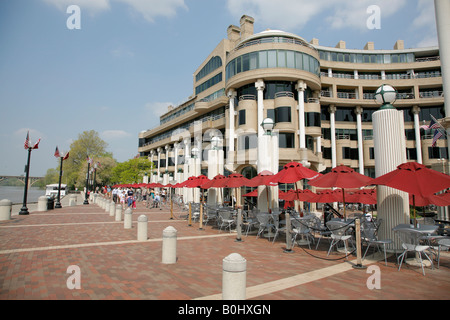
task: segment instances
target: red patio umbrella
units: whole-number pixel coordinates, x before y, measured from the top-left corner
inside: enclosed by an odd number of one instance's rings
[[[303,189],[305,190],[291,190],[284,195],[284,200],[289,201],[294,201],[296,200],[310,202],[317,196],[317,194],[308,189]]]
[[[330,190],[325,190],[317,192],[317,194],[312,200],[311,198],[311,202],[322,203],[328,203],[339,202],[339,196],[334,191]]]
[[[365,186],[369,184],[373,179],[361,174],[346,166],[341,165],[334,168],[328,173],[322,176],[315,178],[308,183],[313,186],[325,188],[331,188],[336,187],[342,189],[342,200],[344,207],[344,217],[346,217],[346,213],[345,188],[357,188]]]
[[[370,182],[370,185],[384,185],[390,187],[409,193],[412,197],[414,209],[414,219],[416,224],[415,197],[421,197],[433,194],[437,192],[450,187],[450,176],[432,169],[430,169],[423,165],[416,162],[409,162],[399,165],[396,169],[377,178]]]
[[[296,191],[298,188],[296,182],[301,180],[306,179],[310,180],[315,178],[321,176],[321,174],[308,168],[304,167],[301,163],[295,162],[291,162],[283,166],[282,170],[275,174],[271,181],[279,183],[294,183]],[[300,208],[299,209],[300,216],[302,214]]]
[[[227,188],[231,188],[235,189],[235,196],[236,194],[236,188],[242,187],[243,186],[247,186],[250,180],[246,178],[241,174],[236,173],[232,173],[225,179],[221,180],[223,181],[220,185],[220,187]]]
[[[263,170],[263,171],[259,173],[255,178],[250,179],[249,184],[247,184],[247,186],[252,187],[256,187],[261,185],[272,186],[277,186],[278,184],[277,182],[273,182],[272,180],[274,175],[273,173],[267,170]]]
[[[440,206],[448,206],[450,205],[450,201],[442,197],[433,194],[422,196],[414,196],[410,194],[409,197],[409,201],[410,205],[422,207],[433,204],[433,205]]]
[[[217,175],[208,181],[201,185],[203,186],[200,186],[204,189],[215,188],[219,188],[221,184],[225,183],[224,182],[224,178],[225,179],[227,178],[223,175],[219,174]]]
[[[374,204],[377,204],[377,199],[376,192],[375,192],[370,189],[362,189],[357,191],[356,191],[346,195],[346,198],[349,203]]]

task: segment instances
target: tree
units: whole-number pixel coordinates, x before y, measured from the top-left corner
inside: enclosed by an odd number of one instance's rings
[[[134,158],[136,159],[131,159],[125,162],[120,163],[112,169],[111,174],[111,180],[113,184],[122,183],[138,183],[142,182],[144,175],[149,173],[153,168],[153,163],[146,158]]]
[[[74,187],[83,188],[86,182],[87,162],[88,157],[95,162],[105,163],[105,167],[97,171],[97,180],[102,183],[107,181],[108,170],[115,166],[115,161],[112,156],[112,153],[106,151],[107,143],[101,139],[98,133],[93,130],[85,131],[78,135],[78,139],[71,144],[69,158],[64,161],[63,168],[64,173],[63,180],[72,188]]]

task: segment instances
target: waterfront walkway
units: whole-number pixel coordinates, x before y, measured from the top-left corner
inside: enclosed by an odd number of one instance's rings
[[[356,259],[353,255],[348,260],[342,259],[343,255],[336,252],[327,257],[328,241],[324,239],[317,250],[309,250],[308,246],[294,246],[294,253],[284,253],[284,234],[273,244],[264,238],[256,239],[255,235],[242,236],[243,242],[236,242],[236,233],[219,230],[208,225],[200,231],[198,221],[189,226],[186,220],[175,215],[175,219],[171,220],[169,210],[147,209],[141,204],[134,210],[132,229],[124,229],[123,221],[118,222],[95,203],[62,208],[45,212],[32,212],[27,216],[14,215],[10,221],[0,221],[0,299],[85,299],[89,300],[106,299],[196,300],[209,299],[221,299],[222,285],[222,259],[232,253],[240,253],[247,261],[247,299],[258,300],[290,300],[343,299],[382,300],[415,299],[446,300],[450,291],[450,253],[442,253],[440,269],[426,268],[424,277],[420,268],[404,265],[398,272],[394,254],[390,257],[386,267],[382,256],[376,256],[379,260],[364,260],[363,265],[374,266],[380,271],[380,289],[368,289],[367,282],[372,273],[352,267]],[[161,263],[162,233],[167,226],[173,226],[178,232],[176,264],[166,265]],[[148,217],[148,240],[144,242],[137,241],[137,219],[142,213]],[[68,289],[67,281],[72,274],[67,272],[69,266],[79,266],[81,289]]]

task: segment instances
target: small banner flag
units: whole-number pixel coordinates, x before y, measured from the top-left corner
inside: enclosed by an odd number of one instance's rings
[[[57,146],[56,147],[54,155],[56,158],[62,157],[61,156]]]

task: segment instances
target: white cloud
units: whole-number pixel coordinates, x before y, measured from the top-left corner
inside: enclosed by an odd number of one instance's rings
[[[81,10],[86,10],[92,13],[96,13],[102,11],[110,9],[110,0],[42,0],[47,3],[55,6],[59,9],[65,12],[70,5],[78,5]]]
[[[150,102],[145,105],[145,109],[149,111],[154,115],[158,117],[158,118],[164,114],[168,112],[168,107],[171,106],[175,106],[175,104],[171,102]],[[159,118],[158,120],[159,123]]]
[[[436,22],[434,4],[433,0],[418,0],[417,10],[420,14],[413,20],[412,25],[413,30],[417,32],[424,29],[425,36],[415,45],[418,47],[427,47],[438,46],[438,40],[436,26]]]
[[[115,139],[119,139],[129,137],[131,136],[131,134],[122,130],[106,130],[101,133],[102,140],[103,139],[110,140]]]
[[[366,21],[370,15],[367,12],[367,8],[372,5],[378,5],[381,10],[381,18],[388,17],[397,12],[408,2],[405,0],[315,0],[280,0],[276,1],[270,0],[227,0],[227,7],[232,14],[239,16],[244,13],[250,15],[263,24],[271,26],[271,28],[278,28],[285,29],[286,31],[304,27],[310,20],[315,19],[320,13],[322,20],[327,22],[331,28],[338,29],[348,27],[360,29],[367,29]]]
[[[42,0],[45,2],[52,5],[65,12],[68,6],[73,5],[78,5],[82,11],[85,10],[93,14],[110,9],[114,2],[127,4],[135,11],[143,16],[148,22],[154,22],[155,17],[161,16],[170,18],[175,16],[178,9],[188,9],[183,0]]]
[[[129,5],[136,11],[142,15],[148,22],[154,22],[155,17],[161,16],[170,18],[175,16],[178,9],[188,9],[183,0],[120,0],[115,0]]]

